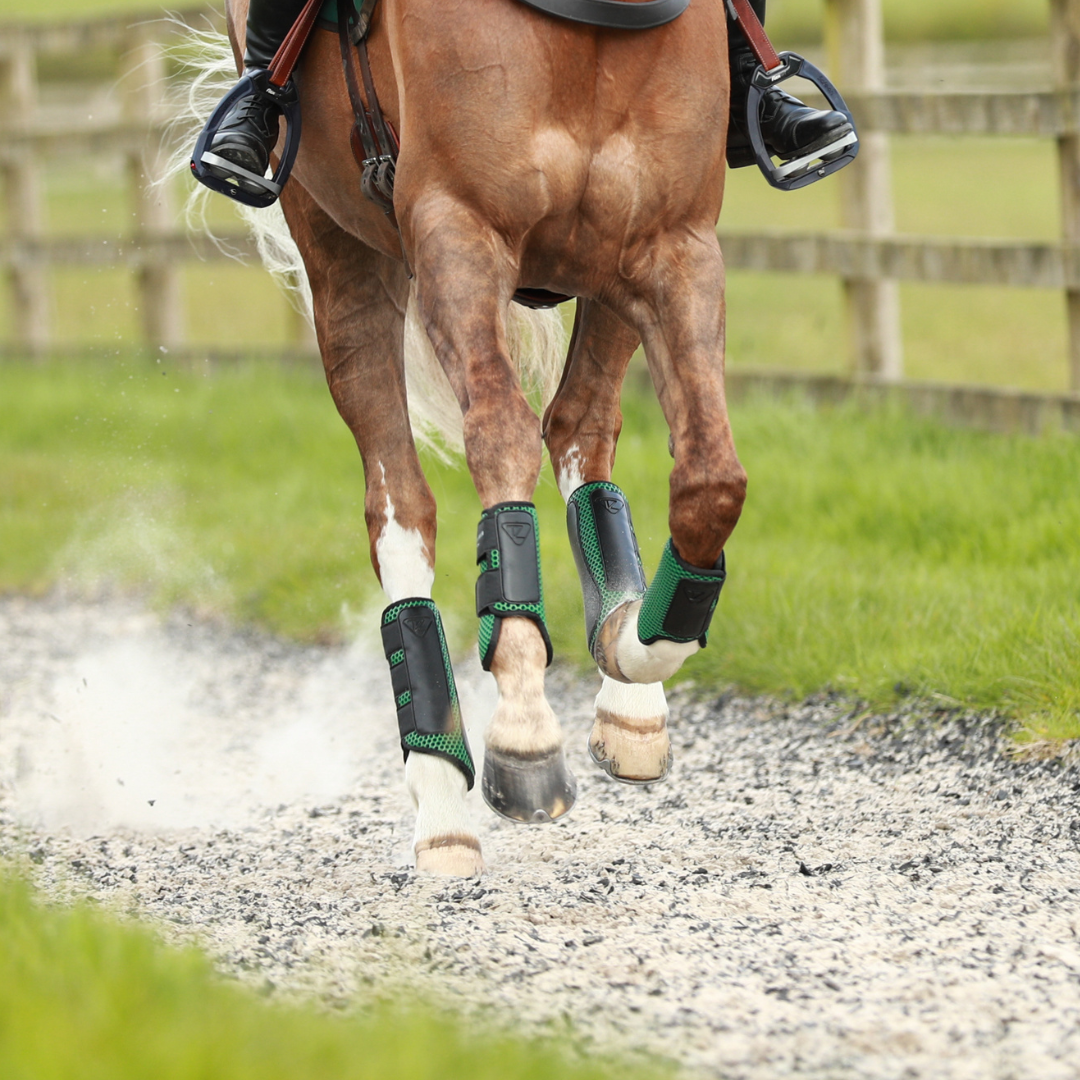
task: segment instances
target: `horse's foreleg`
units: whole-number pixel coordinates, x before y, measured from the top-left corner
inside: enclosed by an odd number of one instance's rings
[[[412,232],[418,239],[414,260],[421,314],[436,352],[462,406],[467,463],[484,509],[478,531],[477,558],[480,568],[477,596],[482,661],[496,679],[500,698],[487,731],[482,791],[490,807],[512,820],[534,822],[551,820],[564,814],[574,803],[576,784],[564,761],[560,726],[544,695],[544,670],[550,659],[540,575],[537,521],[531,500],[541,465],[541,427],[522,391],[507,350],[505,315],[516,274],[497,236],[464,208],[435,201],[413,205]]]
[[[643,599],[620,607],[604,626],[599,643],[608,673],[623,681],[650,682],[666,679],[677,671],[686,658],[704,646],[726,574],[723,548],[740,515],[746,492],[746,475],[735,452],[724,392],[724,267],[712,230],[658,243],[651,253],[640,296],[628,305],[627,314],[642,335],[651,375],[670,430],[674,466],[669,479],[669,524],[672,537],[662,552],[658,569]]]
[[[562,383],[545,416],[544,432],[559,489],[568,504],[568,526],[585,594],[588,645],[594,654],[605,623],[619,607],[640,600],[646,590],[625,496],[610,480],[622,418],[618,400],[627,366],[639,342],[638,335],[606,308],[593,301],[579,300],[572,341]],[[609,677],[602,669],[603,683],[595,701],[596,715],[589,741],[590,755],[612,778],[631,783],[655,782],[665,777],[670,764],[670,744],[667,729],[668,710],[662,683],[628,684]]]
[[[429,598],[434,577],[436,504],[420,466],[408,421],[403,363],[403,324],[409,284],[400,265],[368,248],[339,228],[296,183],[286,187],[281,198],[292,232],[302,252],[312,288],[317,333],[332,397],[355,438],[363,461],[366,485],[365,512],[372,561],[390,605],[383,616],[383,641],[389,658],[405,759],[406,784],[417,810],[414,850],[418,869],[468,877],[482,872],[480,847],[464,801],[473,776],[439,615]]]

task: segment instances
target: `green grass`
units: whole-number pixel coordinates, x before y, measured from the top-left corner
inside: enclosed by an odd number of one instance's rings
[[[751,477],[749,502],[730,546],[731,571],[710,647],[686,666],[685,676],[703,683],[799,696],[830,687],[881,706],[908,695],[1007,711],[1054,737],[1080,736],[1080,491],[1080,441],[1063,436],[1007,437],[949,429],[893,411],[816,410],[796,401],[754,401],[734,409],[736,440]],[[89,587],[104,581],[144,589],[158,605],[185,604],[302,639],[333,639],[360,624],[371,630],[381,598],[368,563],[359,456],[317,373],[252,364],[208,376],[133,362],[0,367],[0,589],[42,593],[58,581]],[[466,473],[429,460],[427,470],[440,507],[436,594],[459,650],[473,637],[474,530],[480,507]],[[666,430],[653,401],[630,393],[615,478],[630,494],[645,562],[650,572],[666,538]],[[562,502],[547,473],[537,494],[550,624],[559,655],[585,664],[579,586],[566,540]]]
[[[269,1002],[216,976],[201,953],[164,947],[144,929],[116,923],[84,904],[65,910],[36,904],[28,889],[7,875],[0,878],[0,1075],[6,1080],[110,1080],[135,1077],[168,1080],[432,1080],[468,1076],[480,1080],[594,1080],[615,1075],[635,1077],[663,1075],[634,1067],[583,1063],[553,1041],[529,1041],[473,1030],[430,1008],[372,1004],[359,1015],[335,1016]]]

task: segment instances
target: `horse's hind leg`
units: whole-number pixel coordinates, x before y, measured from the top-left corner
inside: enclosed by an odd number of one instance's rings
[[[419,870],[470,877],[483,871],[480,845],[470,821],[465,799],[472,772],[446,650],[424,647],[442,644],[441,622],[429,596],[434,576],[436,504],[420,467],[408,420],[403,362],[403,325],[409,285],[401,264],[377,253],[342,231],[295,182],[284,190],[281,202],[307,268],[313,295],[316,327],[330,389],[339,411],[355,437],[363,462],[366,486],[365,509],[372,561],[391,606],[384,613],[383,637],[399,636],[389,651],[406,763],[406,783],[417,810],[414,850]],[[455,740],[417,733],[415,720],[434,703],[453,716],[459,730]],[[397,685],[404,678],[412,683],[403,689]]]
[[[477,595],[482,660],[495,676],[500,698],[487,732],[482,792],[489,805],[504,817],[534,823],[558,818],[572,806],[577,786],[564,761],[561,728],[544,695],[544,670],[551,657],[544,617],[535,511],[531,501],[541,465],[541,425],[523,393],[508,352],[504,319],[517,274],[498,236],[470,211],[443,198],[413,202],[411,228],[418,241],[414,260],[421,314],[437,355],[462,406],[467,463],[484,510],[478,532],[478,559],[481,569]]]
[[[593,301],[579,300],[572,341],[562,383],[545,416],[544,434],[560,491],[568,504],[568,522],[586,593],[588,645],[594,646],[604,619],[618,606],[642,598],[645,588],[625,497],[610,481],[621,424],[620,392],[627,366],[640,339],[608,309]],[[613,778],[630,783],[655,782],[664,778],[670,765],[667,705],[662,683],[629,684],[605,675],[596,700],[596,717],[589,741],[591,757]],[[589,553],[583,552],[582,533],[588,531]]]

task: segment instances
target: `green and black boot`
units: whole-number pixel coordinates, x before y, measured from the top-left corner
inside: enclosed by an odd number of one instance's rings
[[[810,155],[825,149],[851,132],[853,128],[846,116],[838,111],[813,109],[778,87],[774,87],[764,92],[761,107],[761,129],[766,148],[772,155],[786,161]],[[759,64],[744,34],[735,22],[729,20],[729,57],[731,77],[730,113],[727,143],[727,163],[730,168],[739,168],[757,164],[746,123],[747,103],[751,79]],[[750,0],[750,5],[764,25],[766,0]]]

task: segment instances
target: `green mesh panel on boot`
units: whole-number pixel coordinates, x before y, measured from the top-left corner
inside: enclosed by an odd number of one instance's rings
[[[382,625],[385,629],[397,621],[402,614],[410,610],[423,609],[432,614],[438,642],[437,653],[444,677],[449,703],[449,730],[438,732],[402,731],[401,744],[407,758],[409,751],[424,752],[447,758],[460,768],[466,777],[469,789],[474,785],[475,768],[464,729],[458,696],[441,616],[434,602],[425,598],[414,598],[390,606],[383,612]],[[415,678],[423,679],[423,664],[416,671],[404,668],[407,649],[399,647],[391,650],[387,656],[395,686],[395,703],[399,711],[399,726],[404,722],[400,710],[416,705]],[[397,692],[407,669],[410,685]]]
[[[478,532],[477,562],[480,572],[477,588],[477,613],[479,618],[478,649],[483,668],[489,671],[498,643],[501,618],[507,616],[526,617],[535,622],[545,643],[549,665],[552,658],[552,650],[546,624],[542,578],[539,560],[539,519],[533,503],[507,502],[483,511]],[[499,517],[508,514],[527,514],[531,521],[531,538],[522,541],[523,548],[520,553],[512,550],[504,554],[505,538],[499,535]],[[522,558],[529,563],[528,569],[535,572],[535,599],[524,602],[508,598],[502,575],[520,571]]]
[[[625,496],[619,487],[610,481],[597,481],[585,484],[575,490],[568,501],[568,527],[586,603],[587,639],[589,650],[593,653],[599,631],[612,612],[623,603],[641,598],[645,591],[645,582]],[[603,517],[605,501],[611,505],[613,514],[625,514],[625,527],[617,531],[607,530],[609,551],[605,551],[596,515],[598,504]]]
[[[443,756],[466,765],[470,774],[475,772],[469,748],[463,734],[459,731],[452,733],[422,734],[415,732],[406,735],[401,742],[409,749]]]
[[[677,555],[670,537],[662,553],[660,564],[643,600],[638,619],[638,638],[645,645],[662,639],[684,644],[697,639],[703,648],[707,644],[708,630],[726,575],[725,557],[722,553],[717,567],[712,570],[701,570],[686,563]]]

